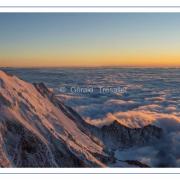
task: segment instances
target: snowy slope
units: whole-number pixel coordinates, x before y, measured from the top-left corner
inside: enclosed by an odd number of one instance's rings
[[[1,148],[3,160],[2,165],[3,166],[76,166],[76,160],[80,165],[83,163],[88,166],[103,166],[105,165],[94,157],[93,154],[103,154],[102,147],[95,143],[84,133],[80,130],[74,122],[70,119],[60,110],[49,101],[47,97],[43,97],[36,89],[34,86],[21,80],[14,76],[9,76],[1,71],[0,74],[0,110],[1,144]],[[57,159],[58,156],[64,158],[63,161]],[[75,162],[72,162],[73,158]],[[31,154],[31,156],[27,155]]]
[[[100,128],[94,126],[87,123],[71,108],[63,104],[43,83],[34,85],[23,81],[14,76],[8,75],[1,71],[0,72],[0,158],[0,166],[5,167],[95,167],[118,166],[147,166],[135,161],[129,161],[117,162],[109,153],[109,149],[115,149],[123,146],[126,147],[137,145],[143,145],[156,139],[161,138],[161,129],[154,126],[150,126],[143,128],[132,129],[117,123],[112,123],[111,125]]]

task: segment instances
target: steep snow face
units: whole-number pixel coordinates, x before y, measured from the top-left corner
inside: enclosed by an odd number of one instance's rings
[[[42,95],[33,85],[23,81],[14,76],[10,76],[1,71],[0,72],[0,144],[0,154],[1,158],[0,163],[1,166],[11,166],[26,167],[30,166],[39,167],[49,167],[54,166],[65,167],[88,166],[105,166],[102,162],[95,157],[94,154],[98,154],[104,157],[103,148],[92,140],[85,132],[81,131],[77,124],[67,116],[45,96]]]

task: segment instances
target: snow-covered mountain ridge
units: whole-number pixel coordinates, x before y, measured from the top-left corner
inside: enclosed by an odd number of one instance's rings
[[[120,163],[118,164],[110,152],[118,148],[136,146],[141,146],[147,143],[158,140],[162,135],[162,130],[155,126],[149,125],[143,128],[138,128],[134,129],[126,127],[115,121],[108,126],[104,126],[101,128],[91,125],[86,122],[71,108],[62,103],[60,99],[42,83],[38,84],[30,84],[16,77],[17,76],[8,75],[2,71],[0,71],[0,158],[0,166],[3,167],[100,167],[113,166],[113,162],[120,166],[128,166],[128,161],[124,164]]]

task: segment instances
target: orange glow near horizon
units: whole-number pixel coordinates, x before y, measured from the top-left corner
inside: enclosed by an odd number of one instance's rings
[[[0,59],[0,66],[3,67],[101,67],[105,66],[122,67],[180,67],[180,55],[175,56],[169,55],[163,55],[154,57],[149,55],[143,56],[121,56],[115,55],[107,56],[109,55],[99,56],[94,56],[93,55],[86,57],[82,57],[78,56],[73,58],[72,57],[68,57],[56,58],[55,57],[49,58],[50,57],[42,58],[38,57],[33,59],[29,58],[9,59],[3,58],[5,59]]]

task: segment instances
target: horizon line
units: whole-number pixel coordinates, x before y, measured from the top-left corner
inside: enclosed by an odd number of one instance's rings
[[[108,66],[16,66],[18,67],[12,66],[0,66],[0,68],[4,68],[2,69],[8,68],[17,69],[15,68],[19,69],[21,68],[26,69],[35,68],[33,69],[42,68],[50,68],[48,69],[53,68],[51,69],[56,68],[180,68],[180,64],[179,66],[172,66],[174,65],[170,66],[110,66],[106,65]]]

